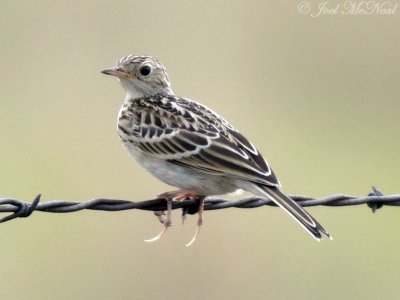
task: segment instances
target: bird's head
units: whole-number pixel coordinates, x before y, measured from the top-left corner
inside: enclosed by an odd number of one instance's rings
[[[172,90],[171,90],[167,72],[163,65],[157,60],[149,56],[130,55],[120,59],[117,64],[113,67],[102,71],[103,74],[112,75],[118,77],[122,85],[126,90],[129,98],[135,98],[151,96],[158,94],[172,94]]]

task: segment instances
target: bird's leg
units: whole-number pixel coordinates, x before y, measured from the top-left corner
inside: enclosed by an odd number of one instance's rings
[[[196,231],[192,239],[189,243],[186,244],[187,247],[193,244],[196,239],[203,221],[202,217],[203,213],[204,205],[204,201],[205,197],[203,196],[198,196],[199,202],[198,215],[198,219]]]
[[[164,226],[162,230],[158,235],[150,239],[144,241],[149,242],[153,242],[160,239],[165,233],[170,226],[172,226],[172,201],[183,201],[186,199],[197,199],[200,197],[192,190],[188,189],[179,190],[163,193],[157,195],[157,198],[161,199],[165,199],[167,202],[167,216],[166,221],[163,217],[166,213],[162,211],[157,211],[153,213],[158,217],[159,220]],[[200,196],[203,197],[205,196]]]

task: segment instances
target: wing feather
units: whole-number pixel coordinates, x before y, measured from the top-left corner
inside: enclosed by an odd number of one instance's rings
[[[230,176],[271,186],[279,186],[279,182],[263,157],[252,144],[226,121],[212,111],[197,103],[189,102],[185,99],[180,98],[178,102],[171,102],[170,111],[160,109],[146,110],[141,111],[139,131],[135,138],[139,148],[154,157],[187,167],[225,176]]]

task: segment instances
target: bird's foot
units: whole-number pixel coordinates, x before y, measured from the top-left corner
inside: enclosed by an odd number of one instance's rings
[[[153,242],[159,240],[166,232],[169,227],[172,226],[172,201],[183,201],[187,199],[200,201],[198,210],[199,218],[197,224],[197,228],[195,234],[191,240],[186,246],[190,246],[196,239],[199,232],[202,221],[202,216],[205,196],[199,195],[193,190],[188,189],[179,190],[163,193],[157,195],[157,199],[165,199],[167,202],[167,217],[168,218],[164,219],[165,213],[164,211],[158,211],[154,212],[154,213],[162,224],[164,224],[162,231],[158,235],[153,238],[145,240],[147,242]],[[184,223],[185,217],[185,213],[182,216],[182,223]]]
[[[154,211],[154,215],[157,217],[161,224],[164,224],[166,220],[165,220],[164,216],[166,215],[165,212],[166,211]]]
[[[158,218],[161,223],[164,224],[162,231],[156,236],[150,239],[146,239],[145,242],[153,242],[159,240],[166,232],[169,227],[172,226],[172,220],[171,216],[172,206],[172,199],[166,199],[167,203],[167,217],[165,221],[163,217],[165,214],[165,212],[161,211],[160,213],[159,211],[155,212],[155,214]]]

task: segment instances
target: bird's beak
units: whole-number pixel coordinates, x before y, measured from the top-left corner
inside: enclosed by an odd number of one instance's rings
[[[117,66],[111,68],[102,70],[101,73],[108,75],[112,75],[118,77],[118,78],[129,77],[129,74],[124,71],[124,70]]]

